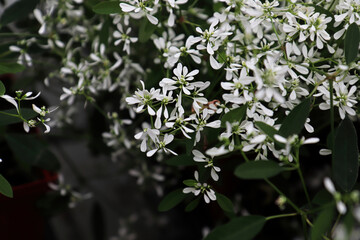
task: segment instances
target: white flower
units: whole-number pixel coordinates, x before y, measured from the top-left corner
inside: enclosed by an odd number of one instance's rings
[[[119,5],[122,10],[123,11],[127,13],[131,12],[138,13],[142,12],[152,24],[157,25],[158,23],[158,19],[149,13],[155,9],[146,6],[143,1],[144,0],[133,0],[133,5],[131,5],[127,3],[120,3]]]
[[[20,53],[17,63],[23,65],[31,67],[32,65],[32,59],[30,55],[26,52],[26,50],[20,48],[20,47],[12,45],[12,46],[9,47],[10,51],[15,52],[16,52]]]
[[[290,155],[292,146],[293,147],[300,147],[301,145],[308,144],[314,144],[319,142],[321,140],[318,138],[311,138],[305,139],[303,136],[300,140],[298,136],[299,135],[293,134],[295,135],[290,135],[287,139],[277,134],[274,135],[275,140],[286,145],[285,146],[283,153],[286,156]]]
[[[140,133],[135,134],[134,138],[138,140],[141,139],[142,141],[140,146],[140,150],[143,152],[145,152],[148,148],[147,144],[149,136],[153,142],[157,142],[158,136],[160,135],[160,131],[157,129],[152,129],[150,125],[147,123],[142,123],[143,131],[139,132]]]
[[[176,153],[170,149],[166,148],[166,145],[172,142],[174,138],[174,136],[170,134],[165,134],[163,138],[163,140],[159,140],[159,138],[156,138],[155,140],[156,148],[153,149],[147,152],[146,156],[149,157],[153,156],[158,150],[162,150],[166,153],[170,153],[174,155],[177,155],[177,153]]]
[[[346,205],[341,201],[341,194],[338,192],[336,190],[333,183],[330,178],[326,177],[325,179],[324,177],[324,185],[327,190],[332,194],[336,202],[337,209],[339,213],[343,215],[346,213],[347,209]]]
[[[187,67],[182,65],[181,63],[178,63],[177,67],[173,70],[174,75],[175,75],[172,79],[168,78],[164,78],[160,81],[159,85],[164,88],[164,91],[173,90],[179,88],[187,95],[191,95],[190,90],[194,90],[194,85],[190,84],[189,82],[193,80],[195,75],[196,75],[200,72],[197,69],[190,72],[189,72]]]
[[[134,43],[137,42],[138,38],[136,37],[130,37],[129,34],[131,32],[131,28],[130,27],[125,31],[123,30],[123,26],[119,23],[117,26],[118,31],[114,31],[113,36],[117,39],[114,43],[115,46],[119,45],[122,42],[124,42],[123,51],[127,51],[126,52],[129,56],[130,52],[130,43]]]
[[[187,194],[188,193],[192,193],[196,196],[198,196],[200,193],[203,194],[204,199],[206,203],[210,203],[210,200],[215,201],[216,201],[216,197],[215,192],[212,188],[211,190],[211,186],[206,183],[200,183],[199,180],[199,175],[197,171],[196,172],[195,170],[194,175],[196,181],[193,186],[184,188],[183,191],[183,193]]]
[[[204,156],[201,152],[197,150],[193,150],[192,152],[194,156],[193,160],[196,162],[203,162],[208,163],[205,165],[205,169],[206,168],[210,167],[211,169],[211,176],[214,181],[218,181],[219,177],[217,173],[218,172],[222,171],[221,170],[219,167],[215,166],[214,167],[213,159],[213,155],[211,159]]]
[[[150,91],[149,91],[145,89],[145,85],[143,81],[140,81],[142,86],[143,90],[137,90],[133,96],[134,97],[128,97],[125,99],[128,104],[131,105],[137,104],[136,112],[139,113],[143,111],[144,111],[144,107],[147,107],[148,112],[152,117],[156,114],[151,105],[152,105],[153,100],[155,100],[159,97],[160,93],[160,89],[155,90],[153,87]]]
[[[353,109],[356,105],[357,104],[356,97],[354,94],[356,92],[357,88],[356,86],[346,86],[343,82],[337,83],[335,81],[333,86],[336,94],[334,97],[334,103],[333,101],[334,106],[338,106],[339,108],[339,114],[342,120],[343,119],[345,118],[346,113],[350,115],[355,116],[357,112]],[[319,109],[325,110],[330,109],[330,93],[328,89],[327,90],[326,85],[323,86],[321,86],[317,89],[321,92],[317,95],[318,97],[321,93],[323,95],[323,99],[327,102],[319,104]]]

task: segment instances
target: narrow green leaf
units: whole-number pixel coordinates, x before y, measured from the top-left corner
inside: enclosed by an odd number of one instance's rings
[[[0,174],[0,193],[10,198],[13,198],[13,193],[12,188],[8,181]]]
[[[234,212],[234,207],[232,201],[224,195],[220,194],[221,193],[216,193],[216,200],[220,207],[226,212]]]
[[[197,181],[196,181],[192,179],[187,179],[189,180],[184,180],[183,183],[187,186],[192,187],[197,184]]]
[[[15,73],[17,73],[22,71],[26,68],[24,66],[17,63],[10,63],[0,62],[0,74]]]
[[[238,177],[242,179],[260,179],[269,178],[274,176],[284,171],[285,169],[275,162],[266,160],[261,160],[257,161],[252,161],[241,164],[236,168],[234,174]]]
[[[3,83],[2,82],[1,80],[0,83],[0,96],[3,96],[5,94],[6,90],[6,89]]]
[[[16,21],[21,20],[25,18],[31,13],[32,13],[34,9],[39,2],[41,0],[18,0],[7,7],[4,11],[0,18],[0,25],[5,25],[14,21]]]
[[[252,215],[248,216],[238,217],[231,220],[228,223],[215,228],[215,229],[206,236],[204,240],[251,240],[260,232],[264,225],[266,221],[265,217],[261,216]]]
[[[167,165],[174,166],[191,166],[196,165],[196,164],[195,160],[194,162],[191,156],[186,154],[182,154],[170,158],[164,161]]]
[[[244,105],[238,108],[231,110],[225,114],[223,116],[221,120],[221,125],[222,127],[226,127],[226,122],[231,122],[229,123],[237,122],[241,122],[243,119],[246,113],[247,108],[247,104]]]
[[[291,135],[294,134],[299,134],[303,128],[310,111],[311,102],[311,98],[306,98],[290,112],[283,122],[279,130],[279,135],[280,135],[286,138]]]
[[[336,133],[335,137],[335,141],[332,158],[333,178],[338,185],[346,192],[351,191],[357,179],[358,175],[359,162],[358,161],[359,156],[357,138],[356,130],[351,120],[346,117],[340,124]]]
[[[165,212],[163,211],[167,211],[173,208],[183,201],[183,200],[186,196],[183,192],[183,190],[182,189],[178,189],[171,192],[163,198],[158,207],[158,211]]]
[[[190,212],[194,210],[198,205],[200,201],[200,199],[202,198],[198,197],[192,201],[186,206],[185,210],[186,212]]]
[[[153,33],[154,33],[155,29],[157,28],[156,25],[151,24],[150,22],[145,19],[143,19],[140,26],[139,33],[139,42],[144,43],[148,41]]]
[[[22,122],[23,120],[17,117],[15,117],[0,113],[0,126],[3,126],[11,124],[16,123]],[[21,111],[23,117],[28,120],[32,118],[34,118],[38,115],[33,109],[27,108],[22,108]],[[1,112],[13,114],[17,114],[17,110],[15,109],[9,109],[11,110],[6,110],[0,111]]]
[[[316,219],[315,220],[312,228],[311,229],[311,239],[315,240],[320,239],[318,240],[322,239],[322,235],[324,235],[330,230],[334,216],[334,209],[333,205],[328,205],[330,206],[326,208],[322,211],[320,213]]]
[[[121,3],[118,1],[104,1],[95,5],[92,10],[96,13],[99,14],[109,14],[118,13],[122,13],[122,11],[119,4]]]
[[[347,29],[344,43],[345,57],[346,63],[349,64],[354,61],[357,57],[359,52],[360,34],[359,28],[357,24],[358,23],[353,22]]]

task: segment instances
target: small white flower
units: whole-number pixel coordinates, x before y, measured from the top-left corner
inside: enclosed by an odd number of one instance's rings
[[[222,171],[221,170],[219,167],[215,166],[214,167],[213,159],[213,155],[211,159],[204,156],[201,152],[197,150],[193,150],[192,152],[194,156],[193,160],[197,162],[203,162],[208,163],[205,165],[205,169],[206,168],[210,167],[211,169],[211,176],[214,181],[218,181],[219,177],[217,173],[218,172]]]
[[[174,137],[172,134],[165,134],[163,138],[163,140],[158,140],[160,139],[156,138],[156,143],[155,141],[156,146],[157,147],[151,150],[146,153],[146,156],[149,157],[153,156],[158,150],[161,150],[165,152],[166,153],[170,153],[174,155],[177,155],[177,153],[176,153],[170,149],[166,148],[166,144],[167,145],[173,141]]]
[[[324,185],[327,190],[332,194],[336,202],[337,209],[339,213],[343,215],[346,213],[347,209],[346,205],[341,200],[341,194],[338,192],[337,192],[333,183],[330,178],[326,177],[325,179],[324,177]]]
[[[196,183],[194,183],[194,186],[184,188],[183,191],[183,193],[187,194],[188,193],[192,193],[196,196],[198,196],[200,193],[203,194],[204,200],[206,203],[210,203],[210,200],[215,201],[216,201],[216,197],[215,192],[212,188],[211,190],[211,186],[206,183],[200,183],[199,180],[199,175],[197,171],[194,172],[194,178],[195,176]]]

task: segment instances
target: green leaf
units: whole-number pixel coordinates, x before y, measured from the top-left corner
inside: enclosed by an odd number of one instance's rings
[[[0,83],[0,96],[3,96],[5,94],[6,90],[6,89],[3,83],[2,82],[1,80]]]
[[[334,199],[334,198],[327,190],[323,189],[322,189],[315,195],[312,201],[313,204],[321,206],[329,203],[335,200]]]
[[[330,206],[326,208],[322,211],[320,213],[313,223],[313,226],[311,230],[311,239],[315,240],[320,239],[318,240],[322,239],[322,235],[324,235],[330,230],[334,216],[334,210],[333,205],[328,205]]]
[[[216,193],[216,200],[220,207],[226,212],[234,212],[234,207],[232,201],[224,195],[220,194],[221,193]]]
[[[358,175],[359,162],[358,161],[359,156],[357,138],[356,130],[351,120],[346,117],[340,124],[336,133],[335,137],[335,141],[332,158],[333,178],[339,186],[343,191],[347,192],[351,191],[357,179]]]
[[[15,73],[17,73],[22,71],[26,68],[24,66],[17,63],[8,63],[0,62],[0,74]]]
[[[197,184],[197,181],[196,181],[192,179],[187,179],[189,180],[184,180],[183,183],[187,186],[192,187]]]
[[[105,2],[101,2],[95,5],[92,10],[96,13],[99,14],[109,14],[118,13],[122,13],[122,11],[119,5],[121,3],[118,1],[103,1]]]
[[[55,155],[49,150],[47,145],[39,140],[36,136],[27,134],[6,134],[5,138],[11,149],[17,158],[19,160],[23,163],[27,164],[27,165],[40,167],[47,170],[54,171],[59,170],[60,166],[59,162]]]
[[[196,164],[195,160],[194,162],[191,156],[186,154],[182,154],[170,158],[164,161],[167,165],[174,166],[191,166],[196,165]]]
[[[107,48],[109,41],[109,32],[110,24],[110,20],[108,16],[106,16],[104,23],[103,22],[102,27],[99,33],[99,36],[100,44],[104,44]]]
[[[12,188],[8,181],[0,174],[0,193],[10,198],[13,198],[13,193]]]
[[[38,4],[40,0],[18,0],[6,8],[0,18],[0,28],[2,26],[1,25],[5,25],[14,21],[16,21],[21,20],[25,18],[31,13],[32,13],[36,6]]]
[[[345,226],[345,228],[348,234],[348,236],[350,236],[352,231],[354,230],[355,219],[354,219],[352,211],[347,211],[347,212],[344,218],[343,219],[343,223]]]
[[[140,26],[139,33],[139,42],[143,43],[147,42],[150,38],[151,36],[154,32],[157,27],[157,26],[152,24],[148,21],[144,19],[143,19]]]
[[[222,127],[226,127],[226,122],[231,122],[229,123],[237,122],[241,122],[243,119],[246,113],[247,108],[247,104],[244,105],[238,108],[231,110],[225,114],[223,116],[221,119],[221,125]]]
[[[3,126],[15,123],[23,122],[23,120],[17,117],[7,115],[3,114],[0,113],[0,126]],[[22,108],[21,111],[23,117],[27,120],[31,119],[37,116],[38,115],[33,109],[27,108]],[[15,109],[12,109],[8,110],[4,110],[0,112],[3,112],[13,114],[17,114],[17,110]]]
[[[186,196],[183,192],[183,190],[182,189],[178,189],[171,192],[163,198],[158,207],[158,211],[165,212],[163,211],[167,211],[173,208],[183,201]]]
[[[192,201],[186,206],[185,210],[186,212],[190,212],[194,210],[198,205],[200,201],[200,199],[202,198],[198,197]]]
[[[274,176],[284,171],[285,169],[275,162],[266,160],[261,160],[257,161],[252,161],[241,164],[236,168],[234,174],[238,177],[242,179],[260,179],[269,178]]]
[[[261,216],[251,215],[253,216],[248,216],[238,217],[231,220],[228,223],[215,228],[215,229],[206,236],[204,240],[251,240],[260,232],[264,225],[266,221],[265,217]]]
[[[347,28],[344,44],[345,56],[346,62],[348,65],[356,59],[358,55],[359,49],[360,37],[360,33],[358,25],[354,22]]]
[[[295,134],[299,134],[303,128],[310,111],[311,102],[311,98],[306,98],[290,112],[283,122],[279,130],[279,135],[280,135],[286,138],[291,135]]]

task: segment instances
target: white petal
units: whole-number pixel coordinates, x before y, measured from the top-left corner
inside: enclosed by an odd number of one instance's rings
[[[324,180],[324,185],[327,190],[332,194],[334,194],[336,191],[333,183],[329,177],[325,177]]]
[[[27,122],[24,121],[23,123],[23,127],[26,132],[29,132],[30,128],[29,130],[29,124],[28,126]]]
[[[18,112],[18,105],[16,101],[11,96],[7,95],[2,95],[4,96],[0,96],[2,98],[9,102],[15,106]]]
[[[211,176],[214,181],[218,181],[219,180],[219,176],[218,175],[214,169],[211,169]]]
[[[126,12],[130,12],[136,9],[136,7],[128,4],[126,3],[120,3],[120,8],[121,6],[122,11]]]
[[[287,139],[286,139],[283,137],[279,135],[275,134],[274,136],[275,140],[276,140],[281,143],[285,143],[286,144],[287,143]]]
[[[338,203],[337,201],[336,207],[337,205],[337,210],[338,210],[340,214],[344,215],[346,213],[347,209],[346,205],[341,201],[339,201]]]
[[[266,135],[262,135],[264,134],[260,135],[259,135],[253,138],[250,142],[252,144],[256,144],[261,143],[266,139]]]
[[[310,139],[306,139],[303,144],[312,144],[317,143],[321,140],[318,138],[308,138]]]
[[[148,105],[148,108],[147,108],[150,115],[153,116],[156,114],[154,110]]]
[[[154,155],[158,150],[159,149],[153,149],[149,151],[145,154],[147,155],[145,156],[150,157]]]
[[[212,68],[216,70],[220,69],[223,65],[224,64],[220,64],[213,56],[214,55],[210,55],[210,64]]]
[[[158,23],[158,19],[155,17],[149,14],[146,14],[147,19],[154,25],[157,25]]]

